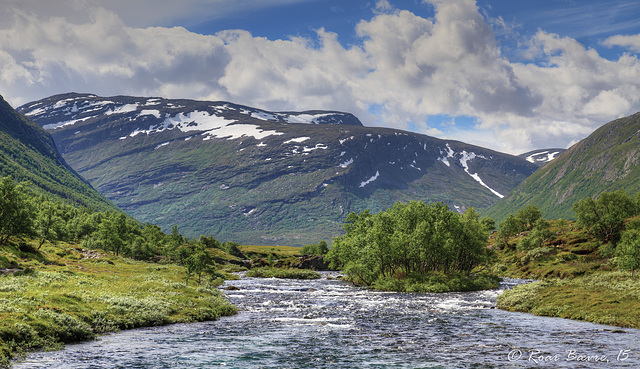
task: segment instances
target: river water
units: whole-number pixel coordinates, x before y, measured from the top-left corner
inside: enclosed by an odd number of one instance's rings
[[[14,364],[14,368],[252,368],[640,368],[640,330],[619,328],[582,322],[495,310],[495,302],[500,290],[465,293],[427,294],[386,293],[357,288],[338,280],[336,273],[323,273],[323,279],[307,281],[249,278],[226,282],[240,289],[226,291],[228,298],[241,309],[239,314],[210,322],[174,325],[126,331],[100,337],[97,341],[71,345],[61,351],[30,354],[25,361]],[[503,283],[502,288],[507,288],[517,280]]]

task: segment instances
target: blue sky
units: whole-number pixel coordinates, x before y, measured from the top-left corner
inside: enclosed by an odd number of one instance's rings
[[[105,96],[127,94],[230,101],[270,110],[332,109],[353,112],[367,125],[392,127],[471,143],[517,154],[534,148],[567,147],[583,138],[605,122],[640,111],[640,2],[634,0],[604,1],[582,0],[369,0],[356,1],[334,0],[107,0],[5,0],[5,10],[0,13],[0,93],[14,106],[59,93],[73,91],[94,93]]]

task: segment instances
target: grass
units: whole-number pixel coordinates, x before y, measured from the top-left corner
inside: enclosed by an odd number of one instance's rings
[[[505,291],[498,299],[498,308],[506,310],[524,312],[542,316],[548,316],[587,321],[595,323],[626,327],[640,328],[640,277],[631,275],[626,272],[608,272],[570,279],[558,279],[547,281],[541,281],[519,286],[511,290]]]
[[[183,268],[178,266],[147,263],[106,255],[98,259],[89,259],[84,257],[80,248],[71,244],[63,244],[56,246],[44,246],[40,252],[34,252],[29,242],[0,247],[0,253],[6,263],[24,270],[14,273],[0,276],[0,367],[10,367],[10,360],[32,350],[59,349],[66,343],[88,340],[102,333],[147,326],[211,320],[223,316],[235,314],[237,310],[213,284],[197,285],[193,282],[185,286]]]
[[[640,328],[640,278],[627,272],[618,271],[611,257],[611,245],[602,245],[583,230],[576,227],[574,221],[552,221],[551,229],[556,235],[555,240],[549,240],[540,247],[535,249],[518,251],[515,246],[523,234],[511,240],[509,248],[500,249],[494,241],[489,245],[496,257],[495,262],[485,267],[492,273],[508,277],[538,279],[534,283],[521,285],[500,295],[498,299],[498,307],[505,310],[531,313],[536,315],[558,317],[624,327]]]

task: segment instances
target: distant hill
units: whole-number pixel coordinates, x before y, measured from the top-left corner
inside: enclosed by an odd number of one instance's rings
[[[538,206],[546,218],[560,218],[573,219],[574,215],[571,209],[574,202],[589,196],[595,196],[605,191],[624,190],[628,193],[634,195],[640,190],[640,112],[634,115],[615,120],[602,126],[589,136],[576,144],[560,155],[553,161],[542,167],[518,186],[502,200],[492,207],[486,214],[497,220],[503,219],[508,215],[529,204]]]
[[[541,166],[553,160],[567,149],[554,148],[552,149],[541,149],[532,151],[518,155],[520,157],[536,165]]]
[[[58,152],[51,136],[42,128],[23,115],[16,111],[0,96],[0,176],[6,176],[11,175],[15,181],[28,181],[32,183],[36,191],[73,204],[91,207],[97,210],[116,210],[117,207],[94,189],[72,169],[66,163]]]
[[[246,244],[267,244],[301,245],[331,239],[340,233],[348,212],[369,209],[374,212],[386,209],[398,201],[421,200],[429,202],[442,202],[462,212],[466,207],[487,208],[536,170],[537,166],[517,157],[466,144],[393,129],[364,127],[353,114],[332,111],[272,112],[231,103],[127,96],[104,97],[88,94],[64,94],[23,105],[19,110],[49,131],[67,162],[101,192],[135,218],[157,224],[167,230],[178,224],[181,233],[193,237],[209,233],[222,240],[231,240]]]

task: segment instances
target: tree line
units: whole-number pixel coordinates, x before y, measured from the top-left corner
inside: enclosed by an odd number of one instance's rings
[[[640,219],[636,218],[640,215],[640,192],[634,197],[621,190],[604,192],[595,197],[586,197],[573,204],[572,209],[576,217],[576,226],[583,229],[591,236],[598,240],[601,245],[599,252],[605,257],[612,257],[619,269],[632,271],[640,269]],[[545,242],[554,240],[555,235],[550,229],[550,222],[544,219],[541,212],[536,206],[530,205],[509,216],[499,225],[498,242],[498,247],[514,247],[508,242],[516,236],[521,236],[515,246],[518,251],[530,250],[542,246]]]
[[[211,236],[202,236],[196,239],[185,238],[178,231],[178,227],[174,226],[169,234],[164,233],[159,226],[149,223],[142,223],[121,212],[108,211],[96,212],[89,208],[75,206],[42,195],[36,196],[29,189],[29,183],[17,183],[10,177],[0,177],[0,246],[5,244],[13,237],[28,237],[36,239],[36,252],[47,242],[55,242],[60,241],[80,244],[85,248],[102,250],[112,252],[117,256],[123,256],[139,260],[149,261],[162,259],[185,266],[187,282],[191,276],[196,276],[199,282],[204,274],[215,275],[214,267],[215,263],[208,249],[217,248],[231,254],[241,255],[237,243],[231,242],[222,243]]]

